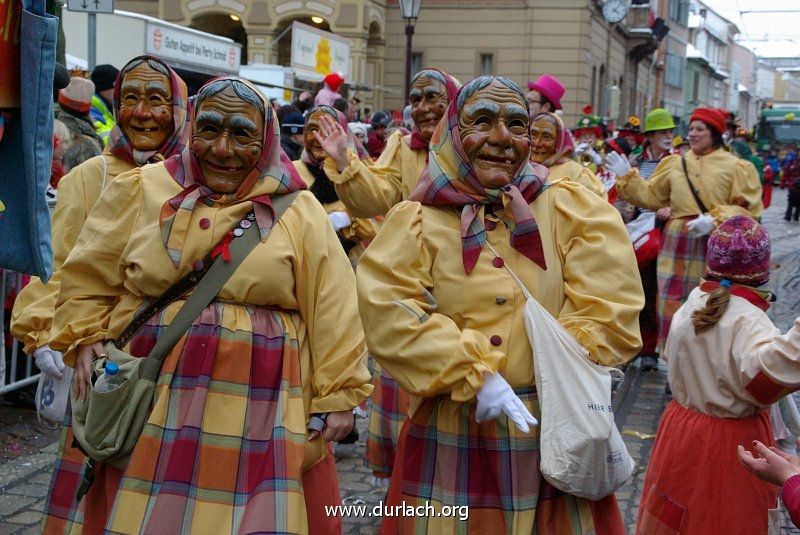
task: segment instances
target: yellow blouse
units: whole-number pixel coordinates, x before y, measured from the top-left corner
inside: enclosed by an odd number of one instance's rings
[[[159,296],[183,275],[251,211],[251,202],[228,205],[198,203],[192,214],[178,270],[174,267],[163,244],[159,224],[159,215],[163,204],[182,190],[159,163],[135,169],[113,181],[103,193],[86,222],[76,244],[62,268],[62,282],[52,328],[51,347],[64,353],[65,362],[74,366],[77,346],[115,338],[121,333],[145,299]],[[310,192],[301,192],[273,229],[266,241],[256,246],[218,295],[222,307],[259,306],[277,307],[290,311],[283,315],[287,335],[298,339],[305,406],[310,413],[349,410],[365,399],[371,391],[362,326],[358,319],[354,273],[321,205]],[[249,329],[249,315],[233,310],[237,329]],[[180,303],[173,303],[165,313],[173,313]]]
[[[350,163],[340,174],[332,158],[325,159],[324,168],[327,175],[335,185],[337,193],[352,215],[358,217],[372,217],[386,214],[395,204],[407,198],[416,186],[427,161],[427,150],[412,150],[408,144],[411,136],[403,137],[400,132],[394,132],[388,139],[384,151],[374,164],[368,167],[353,154],[349,153]]]
[[[81,229],[91,209],[107,184],[121,174],[136,167],[132,164],[107,152],[102,155],[90,159],[73,169],[59,181],[57,195],[57,202],[52,218],[52,243],[54,254],[54,274],[46,284],[36,277],[19,293],[12,310],[11,329],[13,336],[23,342],[25,353],[30,354],[36,349],[46,344],[49,340],[53,314],[61,280],[60,268],[76,242]]]
[[[762,212],[761,185],[756,169],[749,161],[735,157],[721,148],[701,157],[690,151],[686,154],[685,159],[688,173],[703,202],[717,225],[735,215],[744,215],[755,218],[760,217]],[[649,179],[642,179],[635,167],[625,176],[617,177],[618,191],[624,199],[639,207],[654,210],[670,206],[672,219],[699,215],[701,210],[693,196],[683,169],[680,155],[673,155],[662,159]]]
[[[562,163],[553,164],[550,168],[549,181],[554,182],[560,179],[564,178],[572,182],[578,183],[585,187],[603,199],[608,200],[607,192],[601,180],[588,168],[581,165],[576,161],[569,159]]]
[[[460,212],[451,208],[425,206],[406,200],[391,210],[382,230],[362,257],[357,272],[360,311],[370,350],[404,390],[422,398],[449,392],[454,401],[470,400],[483,384],[482,373],[500,371],[513,387],[534,385],[532,352],[523,323],[524,296],[505,268],[493,266],[493,253],[485,246],[473,271],[467,276],[462,263]],[[543,306],[566,327],[589,352],[592,359],[605,365],[618,366],[633,357],[642,346],[637,317],[645,301],[630,239],[616,209],[585,189],[563,180],[549,186],[530,206],[540,230],[547,264],[546,272],[510,246],[508,228],[491,213],[486,218],[497,223],[493,230],[487,225],[488,241]]]

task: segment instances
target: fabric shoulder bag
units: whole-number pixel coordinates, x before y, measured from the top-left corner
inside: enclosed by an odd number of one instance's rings
[[[251,225],[241,236],[230,243],[231,260],[227,262],[206,258],[207,271],[194,271],[182,278],[146,309],[135,317],[117,341],[106,341],[104,349],[107,356],[93,362],[93,376],[103,376],[106,361],[112,361],[119,366],[119,386],[107,392],[99,392],[91,385],[86,400],[79,400],[71,393],[73,434],[79,447],[90,459],[90,471],[94,461],[105,463],[124,469],[148,419],[154,398],[155,386],[163,361],[175,345],[186,333],[191,325],[214,298],[246,257],[262,239],[257,225]],[[180,309],[173,320],[158,337],[156,344],[146,358],[138,358],[121,350],[134,334],[151,318],[196,285],[197,286]],[[273,197],[274,221],[273,228],[299,192]],[[90,473],[85,477],[87,490],[92,478]]]
[[[547,481],[557,488],[569,494],[592,500],[598,500],[611,494],[628,480],[633,472],[635,465],[615,424],[611,401],[612,375],[623,375],[620,370],[595,364],[589,360],[588,351],[536,300],[506,263],[504,266],[525,295],[524,322],[532,350],[535,379],[540,407],[540,471]]]

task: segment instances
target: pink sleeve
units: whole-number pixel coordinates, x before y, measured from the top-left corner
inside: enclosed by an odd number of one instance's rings
[[[796,475],[789,478],[782,487],[781,494],[781,498],[788,512],[793,523],[796,527],[800,527],[800,475]]]

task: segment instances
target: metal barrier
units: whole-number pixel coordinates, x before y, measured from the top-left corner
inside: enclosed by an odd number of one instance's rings
[[[3,340],[0,344],[0,395],[16,390],[37,382],[40,376],[38,369],[34,367],[32,358],[28,358],[20,349],[20,344],[14,339],[11,348],[9,378],[9,382],[5,385],[6,375],[6,361],[7,354],[6,350],[5,313],[5,306],[0,307],[0,340]],[[22,286],[22,274],[3,269],[0,278],[0,288],[2,292],[3,305],[7,297],[8,288],[10,282],[19,290]],[[25,359],[25,365],[22,377],[18,377],[18,362],[20,358]]]

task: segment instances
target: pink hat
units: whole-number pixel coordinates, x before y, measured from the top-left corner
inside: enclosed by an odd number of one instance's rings
[[[749,217],[743,216],[734,216],[723,223],[710,235],[707,246],[706,264],[708,277],[717,280],[727,279],[732,282],[749,286],[758,286],[768,282],[770,274],[770,260],[771,246],[769,236],[765,228]]]
[[[528,81],[528,89],[537,91],[552,104],[557,109],[563,109],[560,100],[563,96],[565,92],[565,87],[558,79],[548,74],[543,74],[534,82]]]

